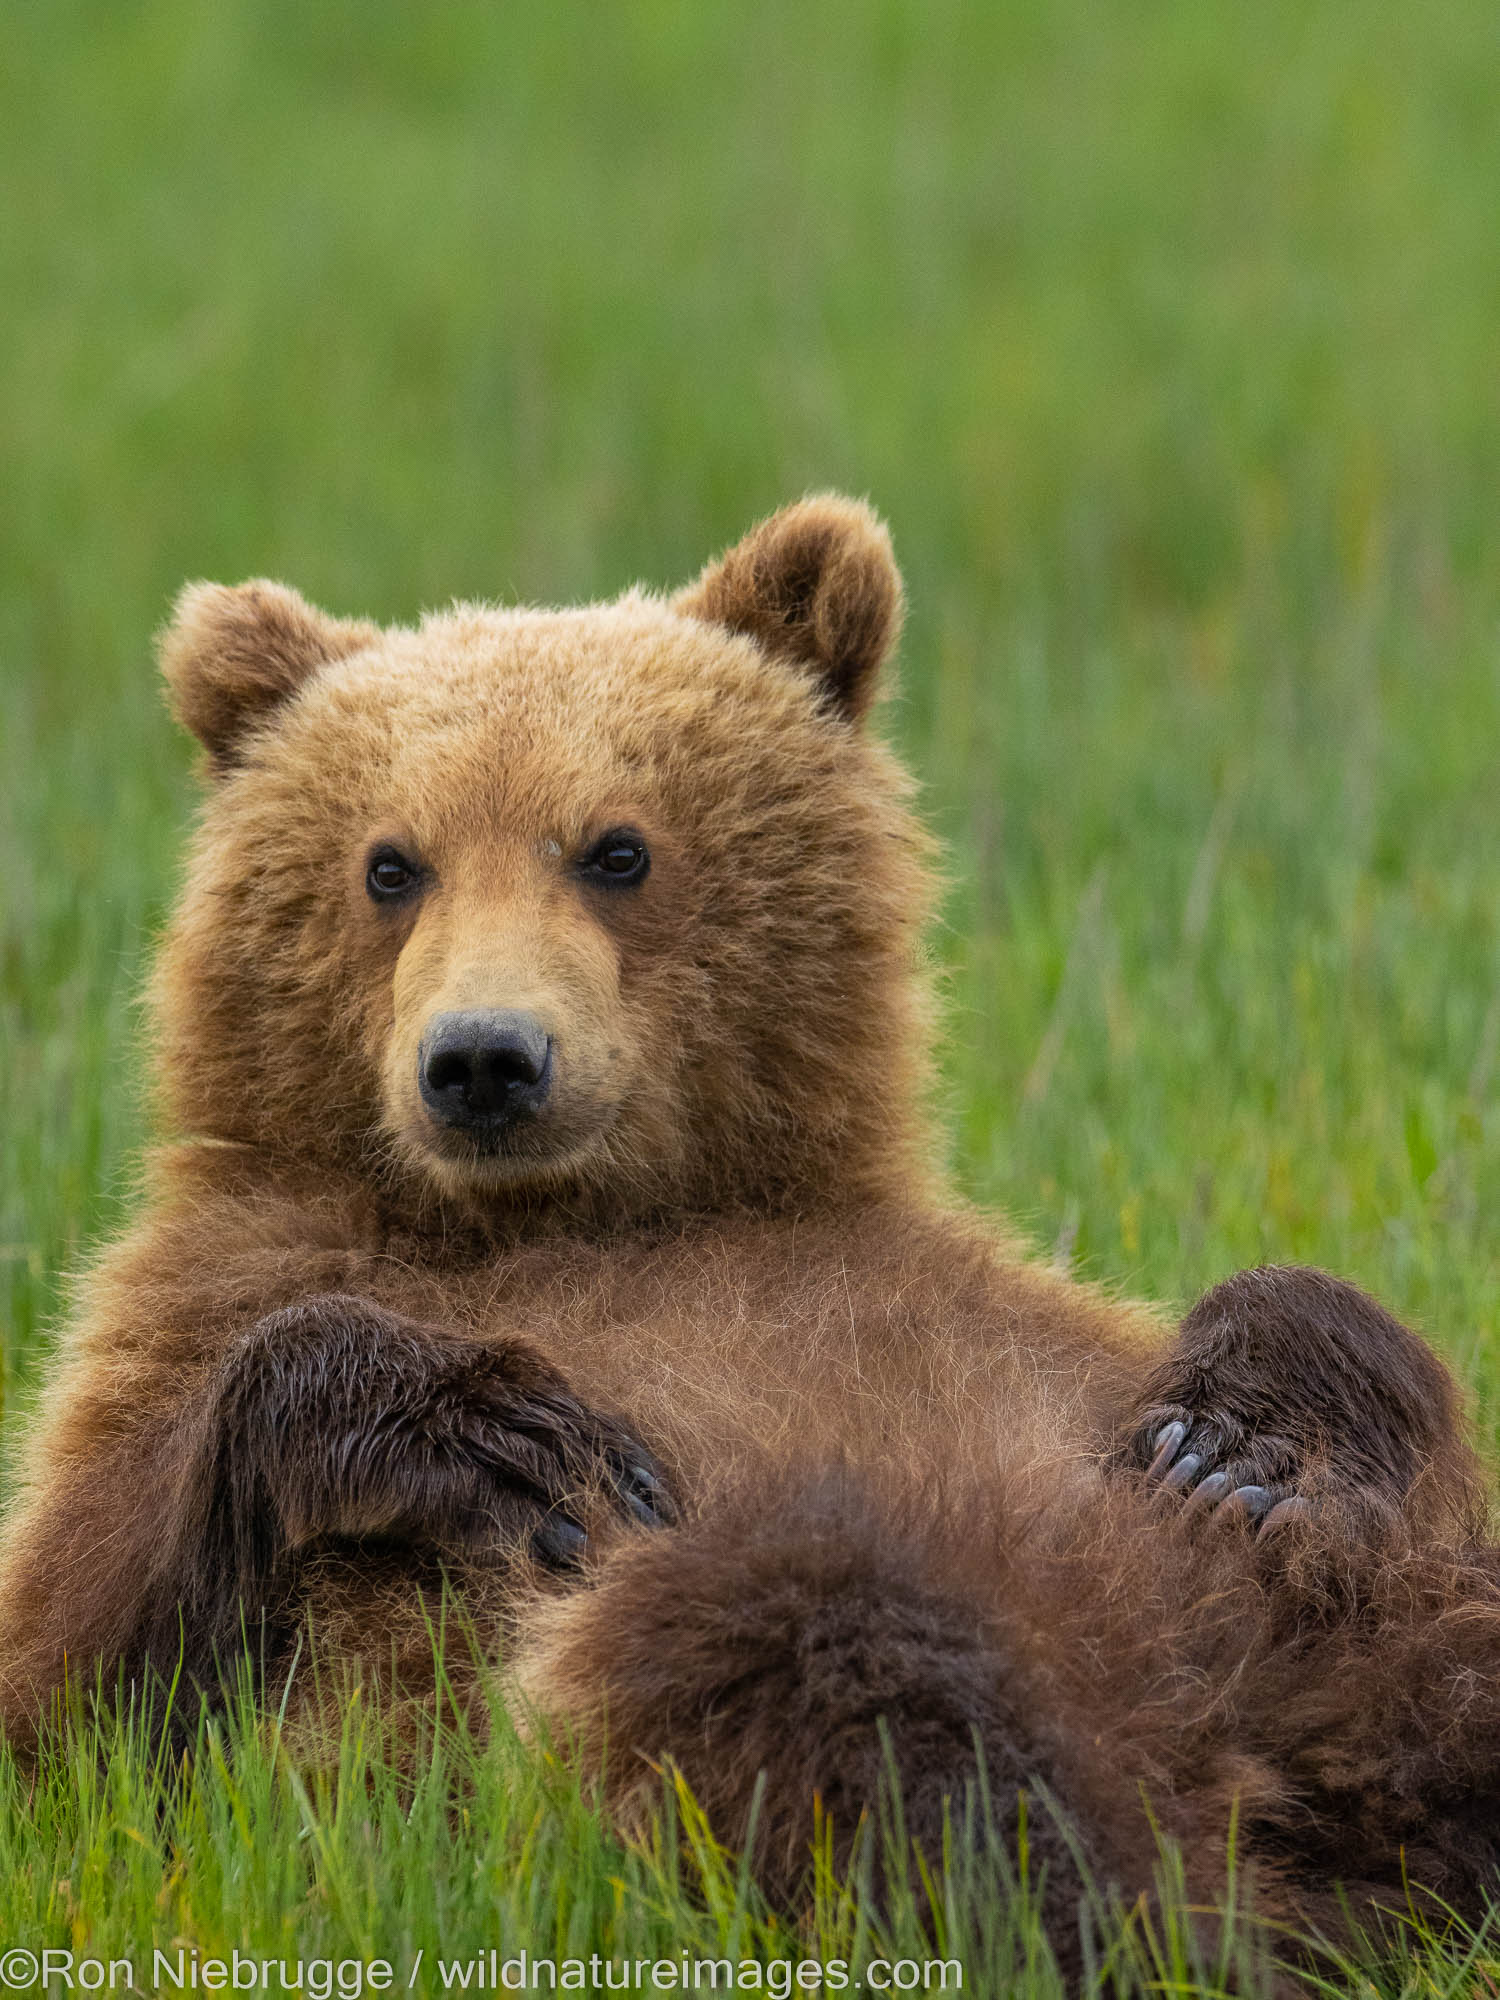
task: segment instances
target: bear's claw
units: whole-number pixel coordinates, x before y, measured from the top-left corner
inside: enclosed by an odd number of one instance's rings
[[[1252,1522],[1261,1520],[1277,1503],[1273,1492],[1265,1486],[1253,1483],[1235,1487],[1224,1502],[1221,1513],[1232,1508]]]
[[[663,1478],[642,1462],[630,1460],[617,1452],[607,1453],[611,1490],[633,1519],[650,1529],[673,1525],[677,1519],[677,1508]],[[558,1509],[546,1515],[532,1536],[532,1555],[547,1568],[565,1572],[579,1569],[587,1552],[589,1537],[586,1527]]]
[[[565,1516],[554,1514],[547,1517],[532,1535],[532,1547],[536,1558],[547,1567],[561,1572],[576,1569],[581,1562],[587,1546],[588,1538],[586,1531],[577,1523]]]
[[[1153,1482],[1164,1473],[1187,1435],[1187,1426],[1178,1420],[1165,1425],[1156,1435],[1150,1448],[1154,1454],[1147,1469],[1147,1479]]]
[[[1191,1434],[1190,1425],[1175,1417],[1160,1427],[1147,1441],[1142,1455],[1149,1457],[1145,1473],[1147,1485],[1163,1492],[1181,1493],[1192,1510],[1212,1513],[1219,1522],[1241,1521],[1257,1528],[1257,1540],[1264,1540],[1291,1521],[1311,1514],[1311,1501],[1283,1486],[1269,1486],[1253,1480],[1237,1482],[1230,1470],[1212,1467],[1204,1473],[1205,1449],[1183,1450]]]
[[[632,1462],[621,1465],[616,1474],[616,1485],[620,1496],[634,1517],[647,1527],[672,1526],[677,1518],[675,1505],[664,1481],[644,1463]]]

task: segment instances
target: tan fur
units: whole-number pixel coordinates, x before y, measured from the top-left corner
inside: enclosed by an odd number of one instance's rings
[[[559,611],[458,606],[406,631],[329,621],[274,584],[187,592],[161,650],[177,711],[206,743],[212,779],[154,988],[161,1143],[139,1220],[90,1273],[48,1389],[0,1560],[0,1709],[24,1741],[65,1681],[127,1652],[144,1603],[171,1589],[162,1527],[190,1505],[189,1421],[232,1343],[267,1315],[325,1295],[354,1296],[452,1339],[526,1343],[589,1405],[622,1413],[664,1464],[688,1518],[675,1533],[598,1530],[589,1590],[517,1589],[513,1564],[476,1575],[469,1609],[496,1647],[511,1628],[517,1685],[594,1759],[612,1737],[611,1796],[626,1817],[641,1806],[643,1757],[669,1751],[731,1822],[787,1722],[770,1826],[774,1875],[791,1893],[819,1783],[849,1830],[872,1794],[879,1714],[916,1746],[905,1762],[929,1834],[943,1794],[963,1787],[978,1727],[1003,1789],[1041,1773],[1064,1791],[1103,1873],[1138,1888],[1152,1851],[1138,1786],[1155,1785],[1207,1891],[1221,1879],[1230,1800],[1238,1792],[1272,1824],[1294,1783],[1240,1715],[1244,1676],[1275,1653],[1250,1543],[1207,1557],[1106,1471],[1105,1458],[1166,1337],[1157,1316],[1052,1274],[943,1188],[928,1111],[935,1016],[921,946],[932,899],[931,852],[900,765],[863,726],[902,600],[885,530],[864,506],[824,496],[777,515],[682,592]],[[559,1056],[548,1113],[504,1159],[468,1159],[430,1125],[415,1089],[417,1045],[436,1012],[523,1006],[545,1022]],[[310,1573],[308,1604],[343,1668],[377,1674],[424,1658],[417,1570],[343,1550]],[[628,898],[581,887],[573,862],[598,833],[627,822],[650,841],[652,873]],[[363,889],[367,856],[383,840],[420,853],[432,886],[407,910],[376,909]],[[1448,1555],[1423,1587],[1495,1622],[1487,1580]]]

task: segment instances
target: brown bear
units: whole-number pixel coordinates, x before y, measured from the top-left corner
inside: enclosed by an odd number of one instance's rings
[[[1048,1922],[1067,1959],[1084,1875],[1131,1898],[1151,1888],[1159,1829],[1182,1843],[1189,1890],[1206,1904],[1222,1893],[1232,1816],[1270,1915],[1327,1925],[1416,1881],[1470,1911],[1500,1859],[1500,1593],[1451,1382],[1425,1346],[1358,1291],[1316,1272],[1266,1269],[1221,1285],[1170,1339],[1157,1317],[1041,1266],[944,1188],[927,1102],[936,1023],[921,951],[933,858],[904,771],[868,723],[903,601],[886,531],[864,505],[823,496],[776,514],[685,589],[563,611],[459,606],[407,630],[329,619],[275,583],[187,589],[161,647],[174,708],[206,750],[208,793],[154,989],[161,1126],[138,1224],[93,1269],[47,1393],[0,1563],[0,1720],[26,1747],[76,1682],[186,1678],[209,1697],[245,1645],[299,1697],[307,1639],[342,1671],[420,1696],[433,1682],[429,1620],[448,1585],[522,1704],[572,1741],[625,1822],[651,1810],[654,1759],[676,1762],[726,1840],[741,1839],[759,1786],[755,1862],[773,1896],[796,1900],[819,1798],[844,1854],[895,1763],[908,1835],[931,1856],[982,1778],[1004,1837],[1023,1787],[1044,1789]]]

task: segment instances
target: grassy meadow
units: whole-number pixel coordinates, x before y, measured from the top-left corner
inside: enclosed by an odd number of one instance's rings
[[[1175,1303],[1256,1260],[1315,1260],[1361,1281],[1433,1336],[1469,1385],[1485,1448],[1500,1442],[1500,503],[1500,14],[1480,0],[1408,8],[1170,0],[1107,9],[1070,0],[868,0],[736,9],[636,0],[615,7],[159,0],[22,4],[7,10],[0,103],[0,1390],[13,1436],[58,1320],[66,1276],[125,1212],[141,1129],[136,995],[191,803],[190,759],[156,698],[149,637],[183,578],[280,574],[333,610],[402,619],[456,595],[569,601],[680,578],[779,501],[827,484],[867,493],[890,519],[911,594],[899,697],[886,712],[949,847],[952,888],[935,948],[951,973],[947,1083],[957,1181],[1083,1273]],[[152,1943],[391,1957],[404,1977],[416,1951],[801,1952],[682,1801],[691,1840],[623,1849],[550,1761],[511,1742],[445,1742],[414,1791],[384,1774],[354,1713],[342,1772],[304,1783],[248,1725],[219,1729],[183,1775],[132,1732],[74,1742],[33,1784],[0,1763],[0,1945],[135,1953],[141,1979]],[[977,1878],[956,1835],[940,1927],[976,1993],[1055,1991],[1026,1897]],[[1495,1993],[1500,1954],[1415,1939],[1399,1964],[1328,1972],[1329,1991]],[[1227,1975],[1134,1922],[1098,1966],[1097,1991],[1218,1991]],[[813,1946],[918,1951],[914,1909],[874,1931],[857,1893],[827,1879]]]

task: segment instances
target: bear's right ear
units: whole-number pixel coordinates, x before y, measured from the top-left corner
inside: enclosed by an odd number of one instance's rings
[[[721,625],[755,639],[767,653],[795,665],[815,681],[830,712],[854,722],[862,718],[874,697],[879,671],[900,633],[903,589],[886,526],[866,504],[828,492],[785,507],[760,524],[670,601],[676,611]]]
[[[172,619],[158,637],[158,652],[174,715],[204,744],[215,776],[234,768],[245,736],[321,666],[354,653],[378,638],[378,627],[361,621],[336,620],[318,611],[293,590],[271,581],[257,580],[233,587],[202,583],[185,586],[176,602]]]

